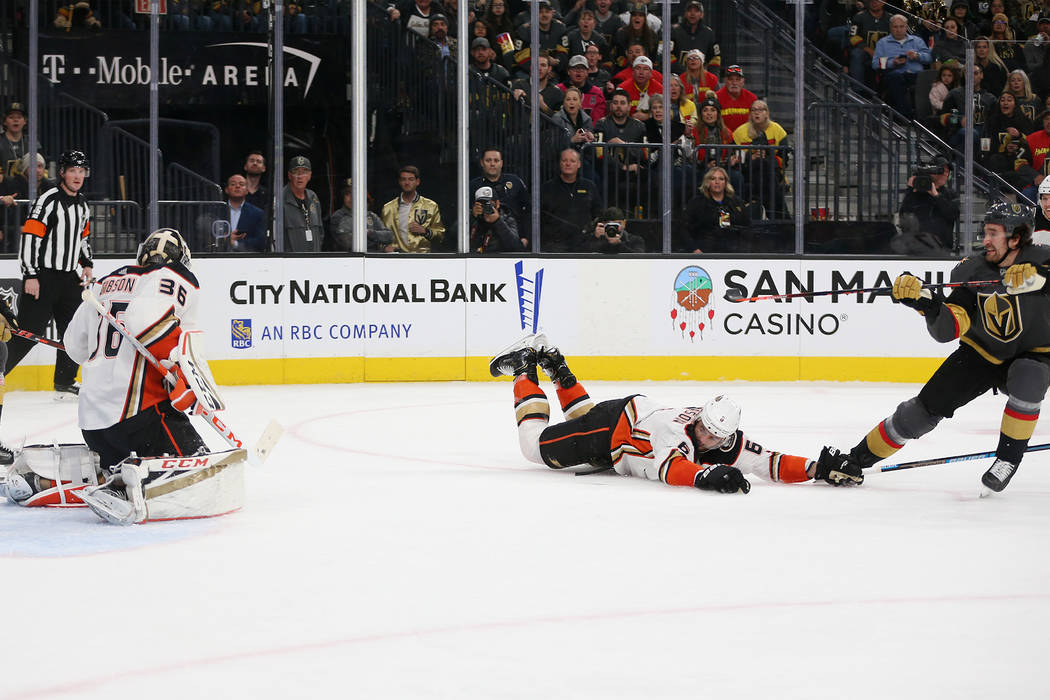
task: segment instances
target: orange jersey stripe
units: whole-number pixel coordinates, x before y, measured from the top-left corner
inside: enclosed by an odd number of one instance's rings
[[[670,463],[666,469],[664,479],[665,483],[676,486],[694,486],[695,479],[698,473],[702,472],[704,468],[689,460],[679,453],[671,458]]]

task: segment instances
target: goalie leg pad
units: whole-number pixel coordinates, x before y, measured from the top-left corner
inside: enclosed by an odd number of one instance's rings
[[[84,505],[78,495],[85,486],[96,486],[99,482],[99,457],[84,444],[26,445],[8,471],[6,489],[9,500],[27,507],[48,506],[62,507]]]

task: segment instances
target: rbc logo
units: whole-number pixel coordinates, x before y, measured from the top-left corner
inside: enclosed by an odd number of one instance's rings
[[[240,349],[250,348],[252,345],[252,330],[251,319],[231,319],[231,344],[233,348]]]

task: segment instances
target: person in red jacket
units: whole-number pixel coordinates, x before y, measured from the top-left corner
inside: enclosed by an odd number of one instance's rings
[[[628,93],[630,100],[630,116],[640,120],[648,119],[650,112],[649,99],[651,95],[662,94],[663,88],[662,83],[653,77],[652,61],[646,56],[640,56],[634,60],[633,69],[633,77],[621,83],[618,87]]]
[[[732,132],[748,121],[751,104],[757,99],[756,95],[745,88],[745,80],[742,68],[738,65],[731,65],[725,71],[725,86],[716,93],[717,98],[722,107],[722,116],[725,126]]]

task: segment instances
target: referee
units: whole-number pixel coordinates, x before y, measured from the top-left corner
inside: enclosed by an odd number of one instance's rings
[[[81,302],[81,281],[92,278],[92,265],[88,237],[90,232],[88,207],[85,198],[80,192],[85,179],[90,174],[87,156],[81,150],[63,152],[58,161],[59,185],[38,196],[23,227],[19,254],[23,276],[23,291],[19,304],[18,323],[19,327],[42,336],[49,322],[54,319],[60,339]],[[57,356],[54,377],[55,398],[75,397],[79,392],[79,386],[75,381],[77,366],[64,351],[59,350]],[[15,336],[10,342],[5,374],[9,374],[32,348],[33,342]],[[78,263],[83,271],[77,274]]]

